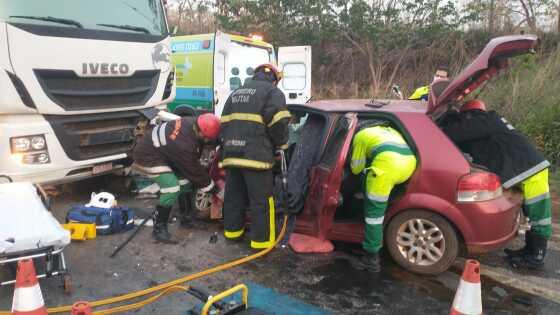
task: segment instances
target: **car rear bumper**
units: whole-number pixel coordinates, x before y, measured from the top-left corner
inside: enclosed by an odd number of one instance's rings
[[[519,221],[523,197],[517,193],[509,191],[505,191],[503,197],[495,200],[468,205],[461,207],[463,211],[468,211],[473,214],[472,218],[473,235],[464,235],[466,247],[469,253],[474,254],[486,253],[500,248],[505,246],[516,236],[520,222]]]

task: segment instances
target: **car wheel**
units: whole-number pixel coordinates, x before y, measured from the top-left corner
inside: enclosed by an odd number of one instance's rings
[[[192,196],[191,203],[193,210],[197,213],[201,212],[205,213],[209,213],[209,212],[211,208],[212,199],[212,195],[208,193],[205,193],[199,190],[197,190]]]
[[[385,234],[385,239],[386,245],[393,259],[401,266],[406,269],[416,273],[430,275],[438,274],[447,270],[458,255],[458,239],[456,231],[446,219],[435,213],[423,210],[406,210],[392,219],[387,228]]]

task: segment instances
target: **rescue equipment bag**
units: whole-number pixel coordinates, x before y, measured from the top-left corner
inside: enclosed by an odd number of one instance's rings
[[[92,223],[96,224],[96,230],[98,234],[105,235],[116,233],[118,233],[132,229],[134,226],[134,211],[124,206],[120,206],[109,208],[103,208],[91,206],[78,205],[72,207],[68,212],[66,218],[66,222],[88,223]]]

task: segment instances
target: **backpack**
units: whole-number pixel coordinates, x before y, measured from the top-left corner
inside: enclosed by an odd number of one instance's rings
[[[127,231],[134,227],[134,211],[124,206],[120,206],[109,208],[103,208],[94,206],[80,205],[76,205],[69,210],[66,217],[66,222],[89,223],[96,223],[96,230],[98,234],[105,235]]]

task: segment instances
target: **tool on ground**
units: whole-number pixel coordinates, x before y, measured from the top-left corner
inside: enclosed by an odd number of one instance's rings
[[[287,216],[285,216],[283,225],[280,233],[273,246],[246,257],[239,258],[235,260],[192,274],[187,275],[177,279],[142,290],[106,299],[90,302],[92,307],[96,307],[123,302],[156,293],[143,301],[133,303],[99,311],[96,311],[96,315],[105,315],[128,311],[140,308],[155,301],[168,294],[175,292],[183,292],[188,291],[188,287],[179,285],[196,279],[241,265],[261,257],[271,252],[283,237],[286,231]],[[50,314],[70,312],[73,307],[70,305],[47,309]],[[0,315],[11,315],[10,311],[0,311]]]
[[[48,314],[37,278],[34,265],[32,259],[25,259],[18,262],[16,280],[12,306],[12,315],[44,315]]]
[[[231,314],[235,314],[243,310],[248,308],[248,290],[247,286],[243,284],[239,284],[214,296],[210,296],[204,306],[201,312],[201,315],[208,315],[211,307],[217,302],[236,293],[240,291],[242,292],[242,303],[228,304],[224,307],[222,307],[222,312],[219,313],[224,315]]]
[[[480,263],[475,260],[466,260],[464,270],[450,311],[450,315],[482,315],[481,285],[480,280]]]
[[[72,305],[72,310],[71,315],[91,315],[92,313],[91,305],[86,301],[78,301]]]
[[[121,250],[133,239],[147,222],[148,221],[153,218],[151,216],[147,216],[137,227],[133,233],[129,236],[127,238],[122,244],[117,247],[109,257],[114,258],[117,254]]]
[[[82,241],[94,239],[96,238],[96,225],[93,223],[77,223],[75,222],[73,223],[62,224],[62,227],[66,230],[70,231],[72,240],[77,240]]]
[[[288,209],[288,168],[286,156],[284,150],[279,150],[276,152],[280,155],[281,173],[281,192],[278,202],[284,210],[288,216],[288,218],[285,236],[281,240],[280,244],[282,247],[286,246],[293,231],[295,227],[295,223],[296,219],[295,215],[290,213]]]

